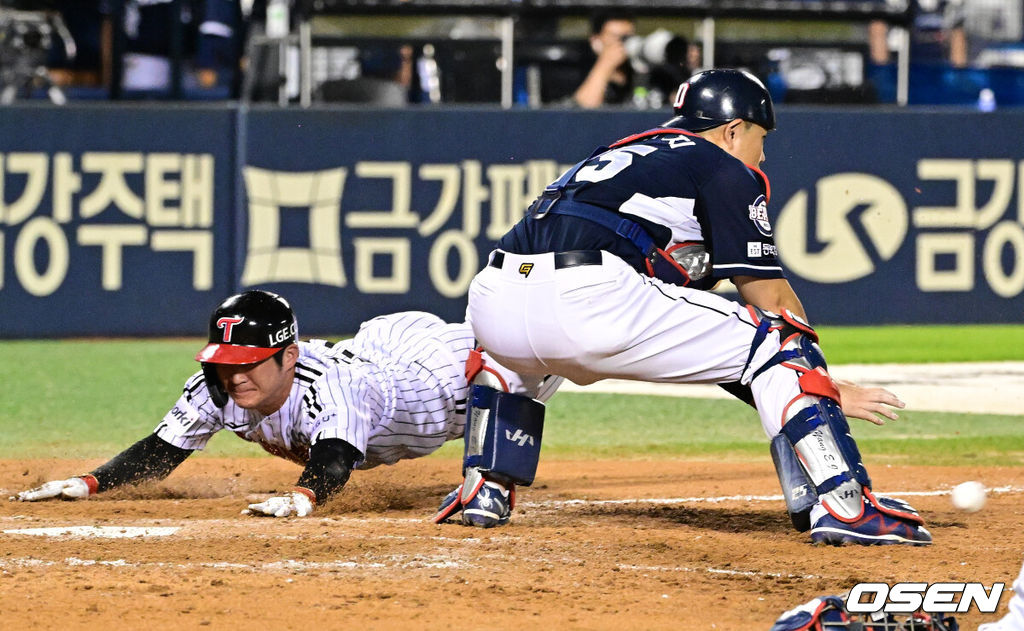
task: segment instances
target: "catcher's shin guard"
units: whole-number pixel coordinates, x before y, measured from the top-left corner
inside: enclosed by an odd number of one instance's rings
[[[801,531],[809,527],[812,542],[833,544],[895,544],[928,545],[932,539],[919,515],[905,502],[871,493],[871,483],[839,402],[838,390],[828,373],[824,358],[811,328],[791,314],[785,313],[780,317],[763,314],[754,340],[757,347],[766,341],[769,331],[779,331],[781,338],[780,349],[753,373],[749,383],[771,367],[780,366],[797,371],[800,393],[785,406],[781,431],[773,442],[773,452],[793,524]],[[806,496],[813,493],[819,501],[811,504]]]
[[[849,432],[849,427],[839,405],[839,392],[828,372],[824,356],[817,344],[817,335],[811,327],[787,310],[780,316],[752,308],[751,313],[759,322],[753,341],[748,366],[771,332],[778,331],[781,348],[748,376],[746,382],[752,383],[768,370],[779,366],[797,371],[800,393],[785,407],[781,433],[772,441],[772,454],[794,526],[803,531],[809,528],[809,512],[814,503],[811,498],[826,502],[838,516],[854,519],[860,514],[862,505],[862,489],[871,485],[857,446]]]
[[[467,363],[467,379],[471,382],[470,401],[467,409],[464,441],[463,484],[446,498],[434,518],[435,523],[444,522],[462,509],[464,523],[486,527],[506,524],[515,500],[515,484],[530,486],[535,478],[540,452],[545,405],[527,396],[509,393],[499,374],[485,366],[479,350],[473,350]],[[491,509],[497,505],[501,510]]]
[[[780,434],[792,447],[806,476],[803,482],[796,478],[797,484],[809,482],[817,498],[829,505],[834,513],[841,517],[855,518],[861,513],[863,488],[871,488],[871,481],[861,461],[860,451],[849,432],[849,426],[837,403],[830,399],[821,398],[790,417],[783,426]],[[798,518],[791,514],[795,526],[802,526],[804,517]],[[811,508],[800,502],[795,507],[805,511]],[[798,493],[790,486],[793,495]]]
[[[464,456],[464,466],[466,470],[476,469],[489,478],[528,486],[533,483],[538,463],[545,405],[529,397],[498,391],[486,385],[473,385],[471,401],[467,414],[467,425]]]
[[[788,512],[795,528],[800,532],[804,532],[810,529],[810,510],[818,502],[818,497],[815,487],[808,478],[800,462],[792,445],[784,435],[780,433],[771,440],[771,453],[781,485]]]

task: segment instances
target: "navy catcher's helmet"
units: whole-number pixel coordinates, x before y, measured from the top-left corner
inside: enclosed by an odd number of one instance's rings
[[[208,344],[194,357],[197,361],[205,363],[244,364],[259,362],[297,341],[297,322],[289,303],[279,295],[261,290],[251,290],[226,298],[213,312],[210,318]]]
[[[742,119],[758,125],[770,131],[775,128],[775,114],[770,94],[762,82],[749,72],[735,69],[713,69],[698,73],[679,86],[673,106],[675,117],[664,123],[663,127],[673,127],[695,132],[704,131],[727,123],[735,119]]]

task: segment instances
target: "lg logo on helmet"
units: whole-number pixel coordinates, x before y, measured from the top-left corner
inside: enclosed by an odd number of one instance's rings
[[[242,322],[244,318],[238,317],[222,317],[216,321],[216,326],[224,330],[223,339],[223,343],[231,343],[231,338],[232,330],[235,325]]]
[[[292,323],[292,324],[273,333],[268,335],[269,346],[273,347],[295,336],[297,329],[296,323]]]

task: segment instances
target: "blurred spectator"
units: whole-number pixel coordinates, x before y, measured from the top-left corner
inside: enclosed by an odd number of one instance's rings
[[[183,84],[186,89],[230,86],[234,83],[241,51],[241,12],[238,0],[124,0],[123,29],[125,37],[124,67],[121,86],[126,90],[165,91],[171,88],[174,57],[176,53],[182,55],[184,76]]]
[[[967,66],[968,45],[964,25],[964,0],[911,0],[912,21],[910,27],[910,59],[912,63],[948,63],[955,67]],[[875,20],[869,26],[869,50],[872,63],[882,65],[890,63],[892,46],[889,40],[889,30],[885,21]]]
[[[673,98],[676,88],[696,71],[700,64],[701,49],[688,40],[665,29],[659,29],[645,36],[636,36],[636,24],[631,14],[618,10],[606,10],[594,14],[591,18],[589,44],[592,56],[582,61],[589,70],[571,98],[571,103],[584,108],[595,108],[607,105],[627,105],[643,108],[660,108]]]
[[[972,64],[983,68],[1000,67],[1024,68],[1024,3],[1020,0],[965,0],[965,26],[970,46],[969,58]]]
[[[211,88],[215,86],[232,86],[232,94],[237,91],[244,40],[242,9],[239,0],[204,0],[198,3],[203,8],[198,23],[198,38],[194,64],[199,85],[203,88]]]
[[[572,98],[577,105],[584,108],[596,108],[603,105],[629,103],[633,95],[633,74],[625,44],[626,40],[636,34],[635,21],[631,14],[616,9],[595,13],[591,19],[590,47],[596,57],[585,79],[576,90]]]
[[[679,86],[699,70],[701,58],[700,47],[692,43],[686,38],[664,29],[659,29],[644,37],[634,37],[626,41],[633,71],[638,74],[635,78],[634,101],[636,105],[658,109],[672,101]]]
[[[74,43],[74,56],[69,58],[67,47],[63,41],[52,41],[47,64],[51,80],[58,86],[67,87],[104,88],[109,85],[110,22],[103,6],[104,0],[66,0],[59,5],[58,10]]]
[[[360,51],[359,56],[361,76],[353,78],[327,80],[320,84],[317,93],[317,100],[329,102],[361,103],[397,107],[409,103],[413,76],[413,47],[405,45],[396,49],[391,47],[367,48]]]

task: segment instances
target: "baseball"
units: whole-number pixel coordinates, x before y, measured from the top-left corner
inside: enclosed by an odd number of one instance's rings
[[[960,484],[954,487],[951,492],[951,497],[952,503],[957,509],[968,512],[975,512],[980,510],[984,506],[986,499],[986,489],[980,482],[974,481],[968,481]]]

